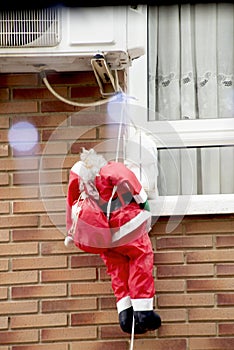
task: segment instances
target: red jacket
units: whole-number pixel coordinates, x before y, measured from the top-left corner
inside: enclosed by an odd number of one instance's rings
[[[69,232],[73,225],[73,230],[72,235],[76,245],[85,250],[100,253],[101,250],[121,244],[125,244],[137,238],[144,233],[150,230],[151,216],[150,212],[143,209],[138,204],[143,203],[147,200],[147,195],[141,184],[133,172],[126,167],[123,163],[117,162],[109,162],[101,168],[94,181],[99,197],[94,200],[91,192],[87,195],[87,187],[85,198],[79,201],[78,207],[81,207],[76,225],[73,220],[78,214],[71,214],[77,206],[77,200],[81,194],[80,185],[82,181],[82,175],[86,170],[84,167],[83,162],[79,161],[71,168],[67,198],[67,231]],[[84,249],[88,245],[91,249]],[[108,202],[110,207],[108,210]]]

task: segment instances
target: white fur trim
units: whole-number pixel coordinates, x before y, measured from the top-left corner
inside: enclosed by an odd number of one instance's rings
[[[146,202],[147,198],[147,195],[143,187],[142,188],[139,194],[133,196],[134,200],[139,204],[139,203],[143,203]]]
[[[117,306],[118,314],[122,311],[132,306],[130,296],[125,296],[127,297],[124,297],[117,302]]]
[[[81,161],[76,162],[73,166],[72,165],[71,171],[82,178],[85,178],[87,175],[88,171],[83,162]]]
[[[153,310],[153,298],[143,298],[141,299],[131,299],[132,304],[134,311],[148,311]]]
[[[64,239],[64,244],[67,248],[68,247],[72,246],[74,242],[72,237],[70,236],[66,236],[65,241]]]
[[[118,231],[113,234],[112,238],[112,242],[116,242],[117,241],[136,229],[142,224],[146,221],[147,221],[147,228],[149,228],[149,220],[151,223],[151,213],[148,211],[141,211],[140,213],[131,220],[120,227]]]

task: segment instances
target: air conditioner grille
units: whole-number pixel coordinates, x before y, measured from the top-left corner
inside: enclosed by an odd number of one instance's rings
[[[55,8],[48,9],[20,10],[4,11],[0,12],[0,47],[8,48],[13,47],[41,47],[54,46],[58,45],[60,41],[59,18],[59,10]]]

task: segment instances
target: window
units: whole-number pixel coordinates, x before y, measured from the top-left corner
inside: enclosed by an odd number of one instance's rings
[[[234,59],[234,4],[213,3],[207,4],[159,6],[148,6],[148,96],[149,120],[144,127],[154,134],[158,144],[159,173],[158,180],[159,199],[151,202],[151,207],[155,214],[166,215],[177,214],[175,215],[210,213],[232,213],[234,209],[234,96],[233,81]]]

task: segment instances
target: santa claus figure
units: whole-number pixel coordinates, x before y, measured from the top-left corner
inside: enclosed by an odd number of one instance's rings
[[[82,250],[100,255],[107,267],[107,273],[111,276],[112,286],[116,299],[120,326],[123,331],[131,334],[134,317],[134,334],[141,334],[159,328],[161,324],[160,316],[153,309],[153,300],[155,292],[154,281],[152,273],[153,267],[153,254],[151,242],[148,233],[150,229],[151,215],[148,207],[147,194],[133,172],[126,167],[123,163],[111,161],[107,162],[103,156],[96,153],[94,149],[87,150],[83,149],[80,156],[80,160],[71,168],[67,199],[67,227],[68,235],[65,240],[66,246],[72,242]]]

